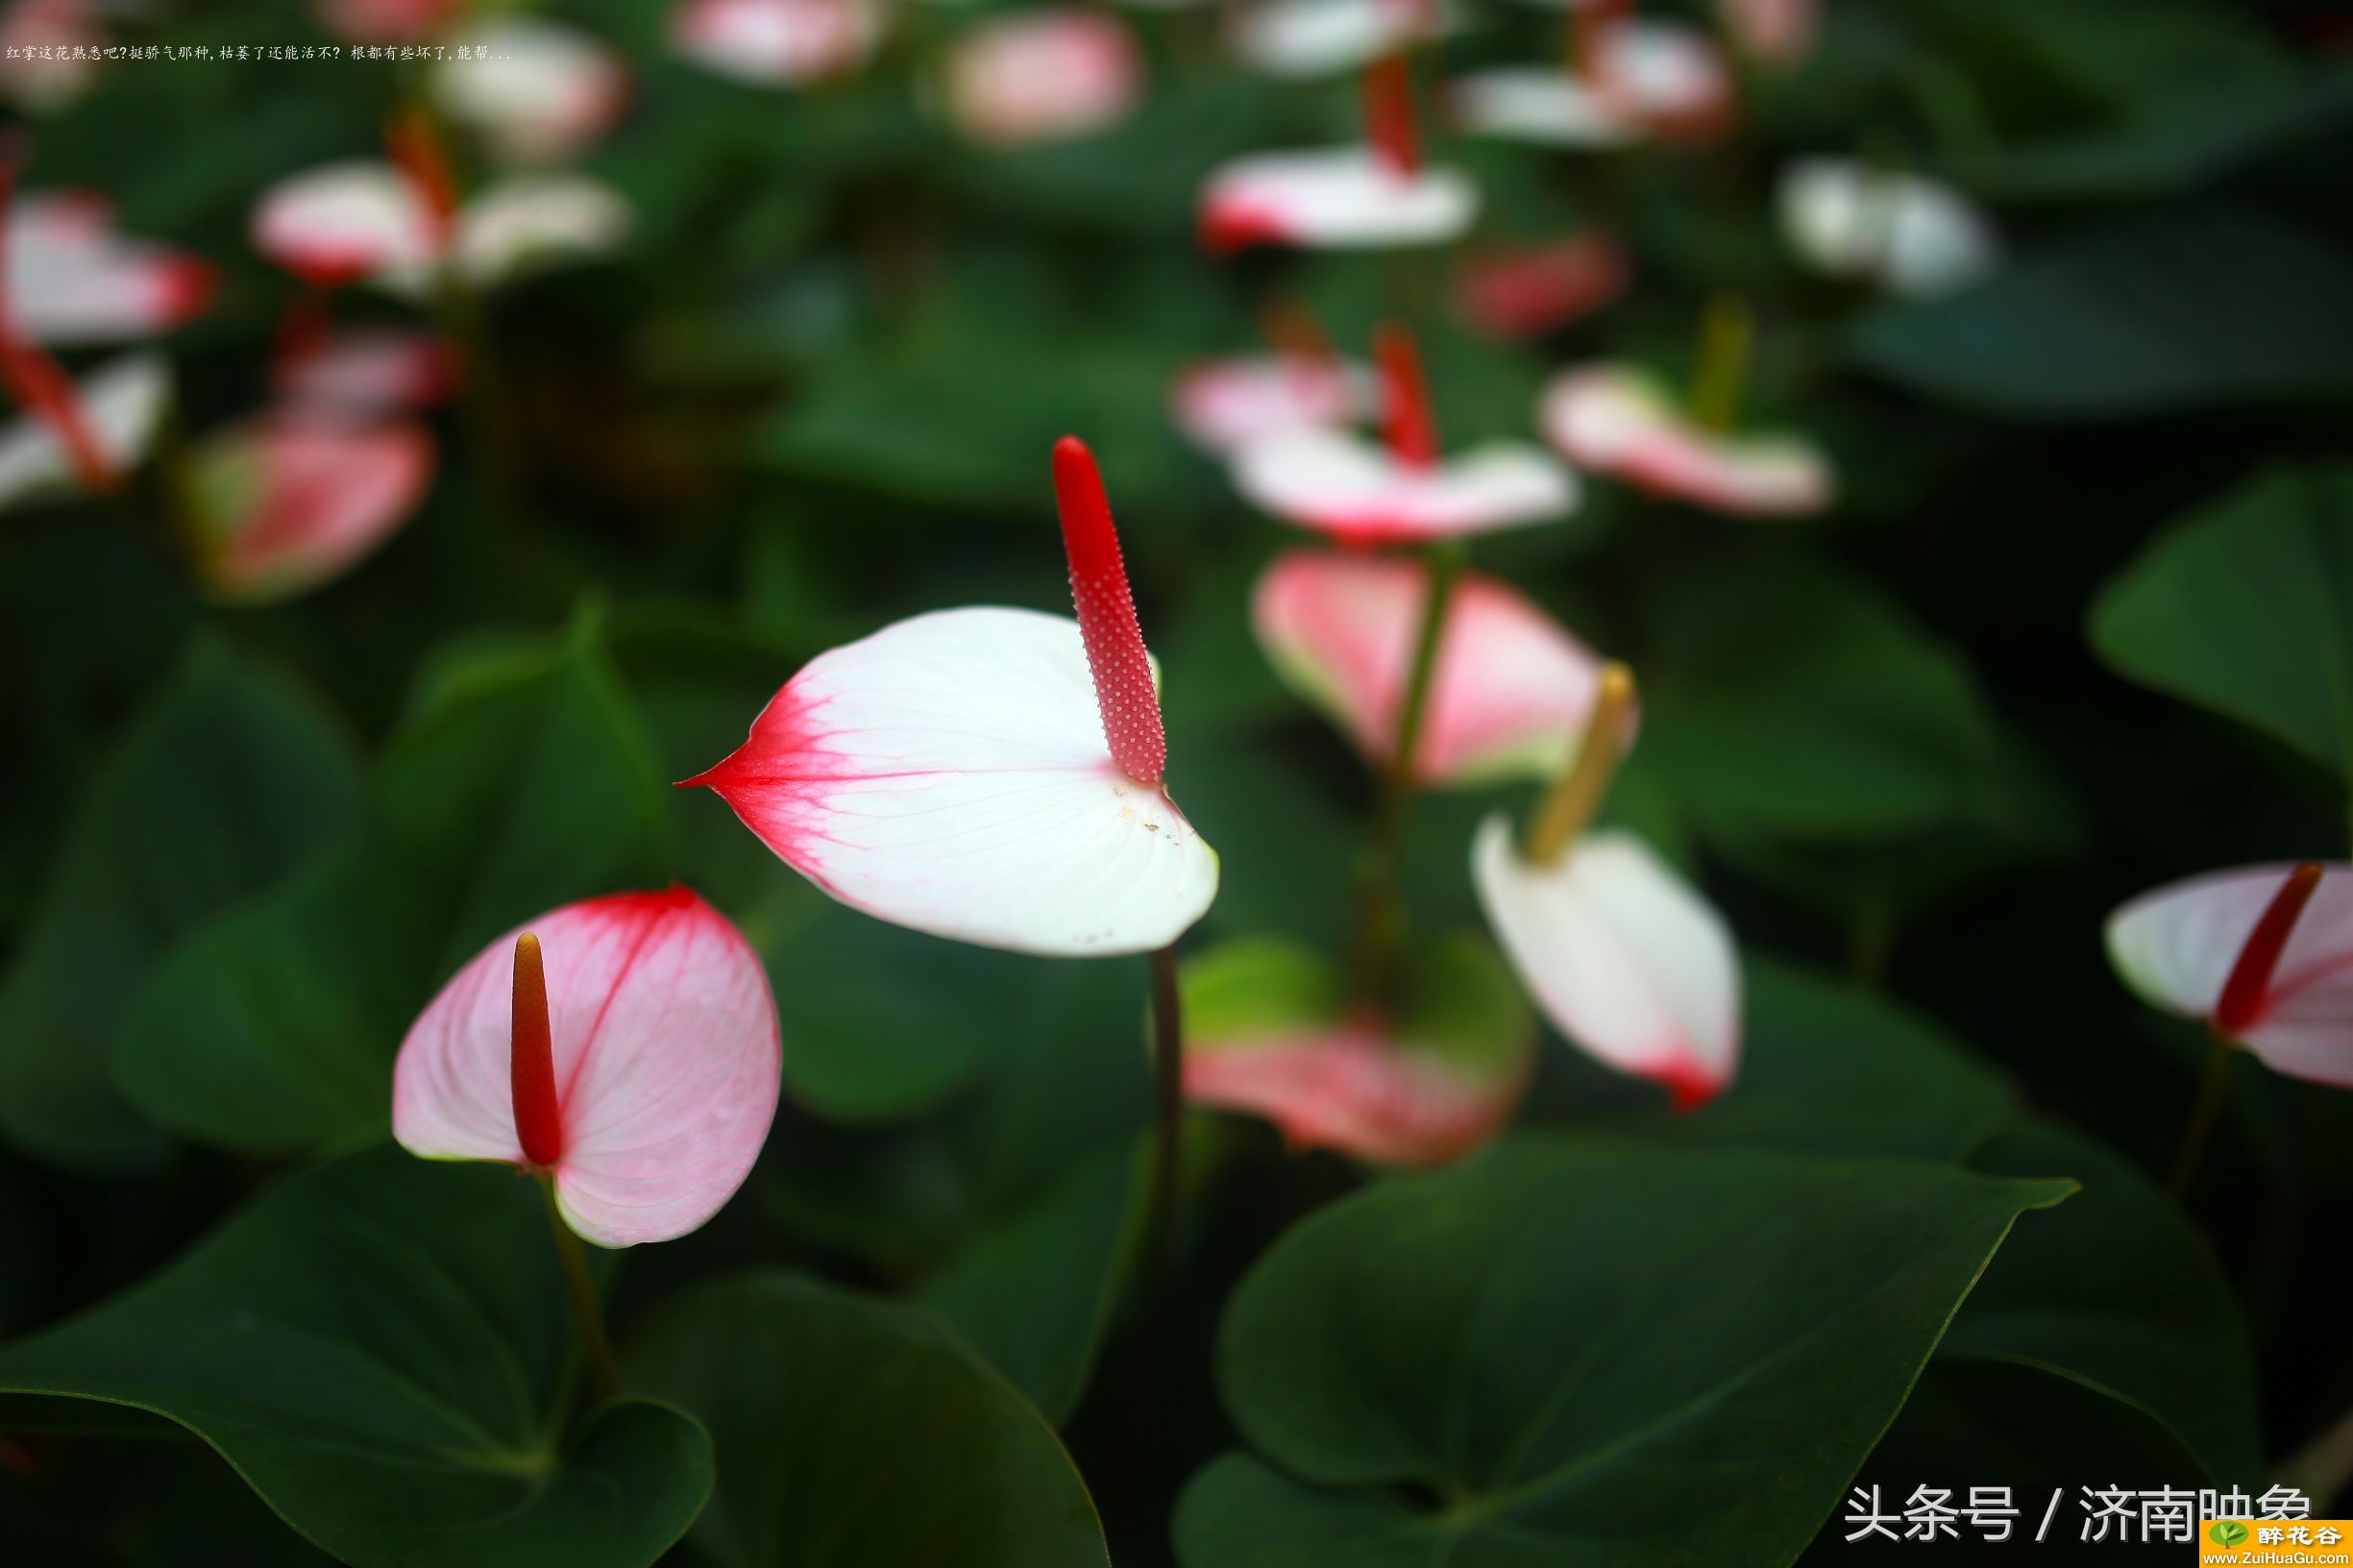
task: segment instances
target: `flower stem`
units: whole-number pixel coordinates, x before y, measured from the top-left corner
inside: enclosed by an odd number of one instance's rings
[[[1375,1002],[1382,997],[1405,921],[1398,886],[1407,814],[1417,783],[1415,766],[1446,621],[1466,553],[1458,541],[1439,542],[1430,551],[1428,586],[1400,710],[1391,758],[1383,777],[1360,884],[1355,949],[1355,975],[1359,996]]]
[[[597,1288],[583,1243],[564,1220],[558,1207],[551,1174],[544,1170],[534,1173],[544,1198],[549,1224],[579,1334],[583,1364],[592,1393],[601,1405],[619,1396],[619,1376]]]
[[[1179,1182],[1184,1100],[1182,1015],[1176,944],[1172,943],[1151,953],[1151,1048],[1156,1089],[1153,1142],[1141,1261],[1144,1273],[1157,1274],[1166,1262]]]
[[[2167,1184],[2168,1196],[2178,1204],[2186,1195],[2199,1168],[2224,1105],[2230,1072],[2241,1048],[2218,1036],[2212,1041],[2199,1087],[2176,1151]]]

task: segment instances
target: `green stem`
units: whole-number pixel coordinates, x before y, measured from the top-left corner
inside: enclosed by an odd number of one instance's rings
[[[2167,1185],[2168,1195],[2177,1204],[2185,1197],[2198,1170],[2224,1106],[2230,1073],[2240,1049],[2235,1043],[2217,1037],[2212,1043],[2194,1101],[2172,1163]]]
[[[502,530],[509,527],[519,515],[520,472],[506,401],[492,355],[480,298],[459,274],[453,258],[443,263],[435,289],[437,313],[458,359],[457,402],[479,495],[489,524]]]
[[[1744,302],[1727,290],[1709,297],[1703,313],[1699,349],[1689,405],[1694,422],[1710,430],[1725,434],[1738,429],[1754,337],[1754,321]]]
[[[1154,1129],[1141,1263],[1145,1274],[1158,1274],[1166,1262],[1179,1185],[1184,1100],[1182,1015],[1177,952],[1174,943],[1151,954],[1151,1050],[1156,1089]]]
[[[550,1227],[579,1334],[583,1364],[592,1393],[601,1405],[618,1397],[620,1388],[618,1372],[598,1292],[583,1243],[565,1221],[558,1206],[551,1174],[541,1170],[535,1178],[543,1193]]]
[[[1466,555],[1458,540],[1436,543],[1428,553],[1429,579],[1389,765],[1384,776],[1372,825],[1360,892],[1355,964],[1358,995],[1369,1001],[1381,1000],[1396,948],[1403,938],[1404,915],[1398,887],[1407,816],[1416,785],[1415,764],[1446,621]]]

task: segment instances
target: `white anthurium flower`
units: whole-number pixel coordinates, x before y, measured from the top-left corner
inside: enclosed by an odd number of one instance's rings
[[[1902,297],[1930,297],[1954,292],[1974,282],[1998,264],[2001,247],[1990,219],[1977,207],[1949,186],[1919,175],[1875,168],[1851,159],[1819,157],[1796,159],[1780,172],[1777,201],[1782,232],[1794,254],[1810,268],[1833,278],[1874,283]]]
[[[38,192],[22,195],[9,205],[5,233],[6,300],[11,329],[44,346],[71,347],[149,337],[168,331],[200,312],[213,297],[215,277],[209,264],[189,254],[122,237],[114,231],[110,208],[102,196],[82,192]]]
[[[1666,1086],[1679,1109],[1693,1109],[1722,1091],[1736,1074],[1741,1040],[1741,976],[1736,947],[1725,920],[1697,891],[1635,836],[1616,829],[1588,830],[1632,731],[1634,684],[1624,665],[1605,665],[1596,699],[1571,763],[1541,802],[1522,836],[1502,812],[1489,815],[1475,835],[1470,865],[1480,902],[1505,954],[1544,1015],[1572,1043],[1615,1069]]]
[[[1106,956],[1164,949],[1206,912],[1217,889],[1217,858],[1170,797],[1154,673],[1143,647],[1094,462],[1082,444],[1066,439],[1054,456],[1078,621],[1014,608],[969,607],[917,616],[813,659],[768,704],[742,748],[690,783],[713,788],[775,853],[838,900],[893,923],[976,944],[1048,956]]]
[[[1010,11],[976,23],[956,39],[946,61],[944,100],[950,119],[968,139],[988,147],[1015,147],[1072,138],[1098,132],[1126,118],[1143,98],[1144,61],[1130,26],[1115,16],[1066,6]]]
[[[354,159],[296,175],[266,193],[252,220],[253,241],[263,256],[323,288],[369,280],[413,297],[427,294],[446,254],[475,287],[491,286],[559,259],[587,257],[612,251],[625,238],[632,217],[626,199],[600,181],[571,173],[517,174],[494,182],[444,221],[421,186],[391,163]]]
[[[2113,966],[2137,995],[2165,1011],[2206,1021],[2216,1037],[2243,1045],[2277,1072],[2333,1086],[2353,1087],[2353,864],[2310,862],[2240,868],[2191,878],[2145,894],[2119,909],[2108,921],[2105,943]]]
[[[477,132],[496,158],[513,162],[548,162],[568,158],[596,140],[619,119],[627,98],[628,75],[618,52],[576,28],[534,15],[507,12],[484,16],[447,41],[452,52],[435,61],[429,82],[434,103],[448,118]]]
[[[1546,1017],[1571,1041],[1609,1067],[1665,1085],[1679,1108],[1694,1108],[1721,1091],[1736,1073],[1740,1041],[1741,981],[1736,948],[1723,917],[1640,840],[1609,829],[1582,837],[1548,865],[1525,857],[1504,813],[1483,821],[1473,844],[1472,871],[1482,904],[1502,947]]]
[[[1802,437],[1785,433],[1728,433],[1706,428],[1684,411],[1655,378],[1633,366],[1599,362],[1567,370],[1551,381],[1540,402],[1539,423],[1554,447],[1582,471],[1616,478],[1647,493],[1680,500],[1728,515],[1763,518],[1803,517],[1824,511],[1835,501],[1835,474],[1825,453]]]
[[[883,35],[883,14],[871,0],[683,0],[670,13],[669,37],[678,54],[716,75],[757,86],[799,86],[837,77],[857,69],[870,59]]]
[[[1231,252],[1256,244],[1336,250],[1402,248],[1446,244],[1466,233],[1479,210],[1479,191],[1467,173],[1434,165],[1402,170],[1369,145],[1329,149],[1256,154],[1231,160],[1212,172],[1198,206],[1198,227],[1203,245],[1213,252]]]
[[[1233,12],[1226,31],[1232,48],[1242,63],[1270,77],[1293,80],[1325,78],[1350,72],[1416,43],[1435,38],[1459,26],[1459,16],[1434,0],[1262,0]]]
[[[1197,449],[1215,455],[1227,454],[1247,442],[1275,432],[1346,425],[1371,415],[1376,407],[1374,382],[1367,367],[1329,355],[1283,354],[1223,357],[1192,365],[1179,376],[1171,392],[1171,411],[1179,428]]]
[[[107,473],[120,475],[142,459],[161,424],[172,392],[168,366],[159,355],[141,353],[110,361],[81,380],[73,389],[74,416],[95,449],[93,454]],[[0,509],[84,486],[84,465],[51,421],[30,411],[0,429]]]
[[[1238,489],[1257,506],[1286,521],[1359,545],[1420,541],[1480,534],[1555,521],[1573,512],[1580,497],[1576,478],[1566,466],[1535,447],[1514,443],[1489,443],[1428,464],[1402,459],[1380,442],[1347,431],[1305,429],[1248,442],[1233,455],[1231,473]]]
[[[1585,58],[1576,69],[1512,65],[1471,73],[1450,84],[1450,102],[1464,133],[1578,150],[1610,148],[1646,140],[1704,140],[1724,134],[1733,121],[1735,99],[1734,80],[1721,54],[1704,34],[1679,23],[1637,18],[1596,25],[1583,47]]]

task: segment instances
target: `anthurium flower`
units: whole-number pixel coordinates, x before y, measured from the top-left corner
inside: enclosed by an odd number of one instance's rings
[[[213,297],[214,274],[210,265],[188,254],[120,237],[114,230],[111,209],[104,198],[86,192],[38,192],[20,195],[10,205],[5,233],[6,294],[12,329],[34,341],[52,346],[75,346],[149,337],[166,331],[200,312]]]
[[[1610,18],[1580,26],[1577,68],[1507,66],[1473,72],[1451,83],[1450,101],[1458,125],[1469,134],[1567,148],[1609,148],[1645,140],[1700,141],[1722,135],[1731,126],[1735,105],[1733,79],[1719,52],[1703,34],[1679,23],[1646,18]]]
[[[1718,0],[1717,12],[1724,30],[1751,59],[1766,65],[1789,66],[1811,53],[1821,27],[1820,0]]]
[[[2279,1073],[2327,1084],[2353,1088],[2353,865],[2306,863],[2242,868],[2194,877],[2146,894],[2119,909],[2108,921],[2106,943],[2111,962],[2131,990],[2154,1007],[2207,1022],[2217,1039],[2243,1045]]]
[[[1740,974],[1735,947],[1722,916],[1638,838],[1619,830],[1586,831],[1623,743],[1632,699],[1631,679],[1612,666],[1574,763],[1543,803],[1523,841],[1503,813],[1483,821],[1473,845],[1472,870],[1480,900],[1502,947],[1541,1011],[1570,1040],[1605,1066],[1666,1086],[1679,1108],[1690,1109],[1721,1092],[1736,1072],[1740,1037]]]
[[[1633,282],[1633,260],[1622,243],[1596,232],[1539,246],[1482,250],[1465,258],[1457,292],[1461,312],[1483,331],[1501,339],[1538,337],[1573,323],[1619,298]]]
[[[772,1118],[781,1081],[778,1018],[763,965],[739,931],[692,891],[623,894],[564,905],[492,943],[453,977],[408,1030],[394,1066],[394,1136],[408,1151],[428,1159],[500,1161],[551,1176],[561,1217],[577,1236],[606,1248],[671,1239],[695,1230],[715,1214],[750,1173]]]
[[[417,43],[438,33],[461,12],[466,0],[318,0],[317,8],[321,24],[331,34],[345,41],[362,44]]]
[[[429,87],[436,106],[446,117],[478,133],[494,158],[517,163],[560,160],[589,146],[619,119],[626,101],[629,78],[618,53],[582,31],[540,17],[509,12],[477,20],[446,41],[449,51],[432,67]]]
[[[373,328],[283,346],[272,362],[273,386],[283,403],[321,412],[356,416],[432,406],[448,399],[456,376],[453,357],[441,340],[428,333]]]
[[[1333,355],[1280,354],[1223,357],[1192,365],[1179,376],[1171,394],[1172,413],[1181,430],[1198,449],[1222,455],[1249,441],[1278,432],[1344,425],[1371,415],[1375,407],[1374,380],[1365,367]]]
[[[820,81],[852,71],[870,60],[882,35],[882,15],[870,0],[684,0],[670,12],[669,39],[680,55],[717,75],[759,86],[797,86]]]
[[[1827,509],[1835,496],[1834,472],[1823,452],[1800,436],[1784,433],[1732,433],[1711,429],[1683,410],[1656,379],[1632,366],[1602,362],[1574,368],[1556,378],[1543,394],[1539,422],[1555,447],[1582,470],[1618,478],[1651,494],[1683,500],[1729,516],[1802,517]]]
[[[1336,977],[1313,952],[1274,938],[1228,943],[1185,967],[1184,1006],[1194,1035],[1185,1064],[1185,1095],[1197,1104],[1242,1112],[1273,1121],[1295,1147],[1326,1147],[1378,1164],[1423,1167],[1458,1159],[1490,1139],[1507,1122],[1524,1094],[1532,1060],[1532,1023],[1492,948],[1477,938],[1458,934],[1433,945],[1417,964],[1405,1005],[1394,1011],[1350,1005]]]
[[[193,453],[189,501],[201,534],[199,567],[216,598],[246,602],[288,598],[339,576],[380,546],[408,519],[427,491],[434,465],[434,444],[425,428],[410,419],[360,424],[291,408],[211,436]]]
[[[1781,229],[1794,254],[1808,266],[1833,278],[1873,283],[1900,296],[1927,297],[1963,289],[1990,271],[1999,257],[1999,244],[1990,220],[1973,204],[1950,187],[1923,176],[1872,167],[1850,159],[1817,157],[1794,160],[1779,174],[1777,200]]]
[[[1097,132],[1127,117],[1143,96],[1144,73],[1141,54],[1128,26],[1115,15],[1068,7],[1044,7],[1005,12],[975,24],[956,38],[946,64],[945,100],[951,120],[968,139],[991,147],[1013,147],[1071,138]]]
[[[1144,650],[1107,502],[1091,453],[1066,438],[1053,456],[1078,622],[1022,609],[977,607],[922,614],[813,659],[760,714],[744,747],[688,784],[712,787],[772,850],[833,897],[887,921],[977,944],[1052,956],[1112,955],[1164,949],[1205,913],[1217,888],[1217,858],[1169,797],[1155,674]]]
[[[413,296],[425,293],[445,256],[474,286],[491,286],[556,257],[599,255],[619,245],[631,219],[626,201],[608,186],[583,176],[561,174],[515,175],[495,183],[453,213],[440,211],[440,199],[407,172],[388,162],[352,159],[293,176],[266,192],[252,219],[252,240],[264,257],[320,288],[371,280]]]
[[[1278,517],[1357,545],[1401,542],[1477,534],[1554,520],[1574,510],[1579,496],[1575,479],[1565,467],[1538,449],[1512,443],[1490,443],[1450,458],[1440,457],[1426,386],[1412,340],[1399,329],[1389,329],[1379,342],[1386,437],[1381,444],[1343,430],[1297,429],[1248,442],[1235,453],[1230,469],[1236,485],[1252,502]]]
[[[98,69],[108,38],[95,7],[86,0],[13,0],[0,15],[0,99],[28,111],[41,113],[63,108],[86,91]]]
[[[1523,773],[1544,778],[1561,772],[1593,712],[1603,661],[1523,596],[1497,579],[1464,571],[1454,585],[1415,750],[1415,781],[1427,786],[1478,785]],[[1422,561],[1353,552],[1296,551],[1278,558],[1260,579],[1253,600],[1253,624],[1261,646],[1287,685],[1335,720],[1371,763],[1385,771],[1393,755],[1417,632],[1427,602],[1432,572]]]
[[[1478,210],[1478,192],[1470,179],[1459,171],[1424,165],[1408,63],[1402,55],[1369,64],[1364,79],[1367,145],[1250,155],[1218,166],[1205,184],[1196,218],[1202,244],[1213,252],[1230,252],[1260,244],[1317,249],[1389,249],[1446,243],[1466,233]]]
[[[1233,50],[1243,63],[1269,76],[1287,79],[1310,79],[1336,75],[1359,68],[1449,31],[1458,19],[1436,0],[1262,0],[1233,12],[1226,31]]]
[[[74,488],[107,491],[144,456],[160,426],[170,400],[171,384],[167,364],[157,355],[142,353],[110,361],[75,382],[41,382],[41,393],[31,411],[0,429],[0,508]]]

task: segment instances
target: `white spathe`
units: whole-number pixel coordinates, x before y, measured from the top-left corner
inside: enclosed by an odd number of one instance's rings
[[[1226,32],[1232,48],[1242,63],[1271,77],[1297,80],[1334,76],[1357,69],[1420,40],[1434,38],[1452,29],[1458,18],[1434,0],[1262,0],[1231,13]]]
[[[1251,441],[1281,431],[1344,425],[1371,415],[1377,407],[1375,382],[1365,366],[1335,356],[1293,354],[1228,356],[1197,363],[1179,375],[1171,392],[1171,412],[1189,441],[1206,453],[1222,455]]]
[[[1835,473],[1826,453],[1802,437],[1787,432],[1732,433],[1706,429],[1684,412],[1654,378],[1635,367],[1605,362],[1573,367],[1550,382],[1539,404],[1539,424],[1555,448],[1583,471],[1618,477],[1650,493],[1676,497],[1728,515],[1767,518],[1806,516],[1827,509],[1836,494]]]
[[[1256,505],[1287,521],[1360,543],[1418,540],[1483,533],[1538,524],[1566,516],[1579,504],[1579,483],[1568,467],[1535,447],[1512,443],[1488,443],[1425,467],[1401,461],[1381,443],[1342,429],[1289,430],[1246,443],[1233,454],[1230,473],[1238,490]]]
[[[1727,1086],[1736,1071],[1740,1046],[1741,979],[1736,946],[1722,916],[1640,840],[1623,831],[1604,830],[1584,836],[1549,867],[1524,860],[1506,813],[1485,818],[1475,838],[1471,869],[1482,906],[1507,958],[1547,1017],[1575,1043],[1617,1070],[1666,1083],[1685,1104],[1703,1100]]]
[[[171,381],[167,363],[158,355],[142,353],[111,360],[76,383],[77,406],[108,466],[119,474],[135,465],[144,454],[159,429],[170,399]],[[0,429],[0,509],[81,485],[78,472],[68,452],[47,424],[26,412]]]
[[[2145,1001],[2166,1011],[2200,1020],[2210,1017],[2249,936],[2297,864],[2281,863],[2218,871],[2168,885],[2129,901],[2111,916],[2105,934],[2110,961],[2125,983]],[[2242,1042],[2282,1074],[2353,1088],[2353,864],[2329,863],[2291,935]]]
[[[1217,890],[1218,859],[1163,789],[1130,781],[1112,761],[1079,629],[1074,620],[1016,608],[973,607],[921,614],[817,657],[785,685],[755,723],[746,746],[702,777],[777,854],[840,901],[894,923],[981,945],[1050,956],[1106,956],[1165,947],[1206,912]]]
[[[1480,208],[1477,187],[1466,174],[1452,168],[1425,167],[1409,176],[1389,168],[1368,146],[1255,154],[1232,160],[1213,171],[1202,194],[1199,226],[1213,248],[1230,249],[1257,241],[1317,249],[1374,249],[1447,243],[1467,232]]]
[[[1781,170],[1776,199],[1784,237],[1798,257],[1815,270],[1836,278],[1875,282],[1899,296],[1926,297],[1954,292],[1977,281],[1998,263],[2001,247],[1989,217],[1953,188],[1920,175],[1873,168],[1851,159],[1816,157],[1798,159]]]

